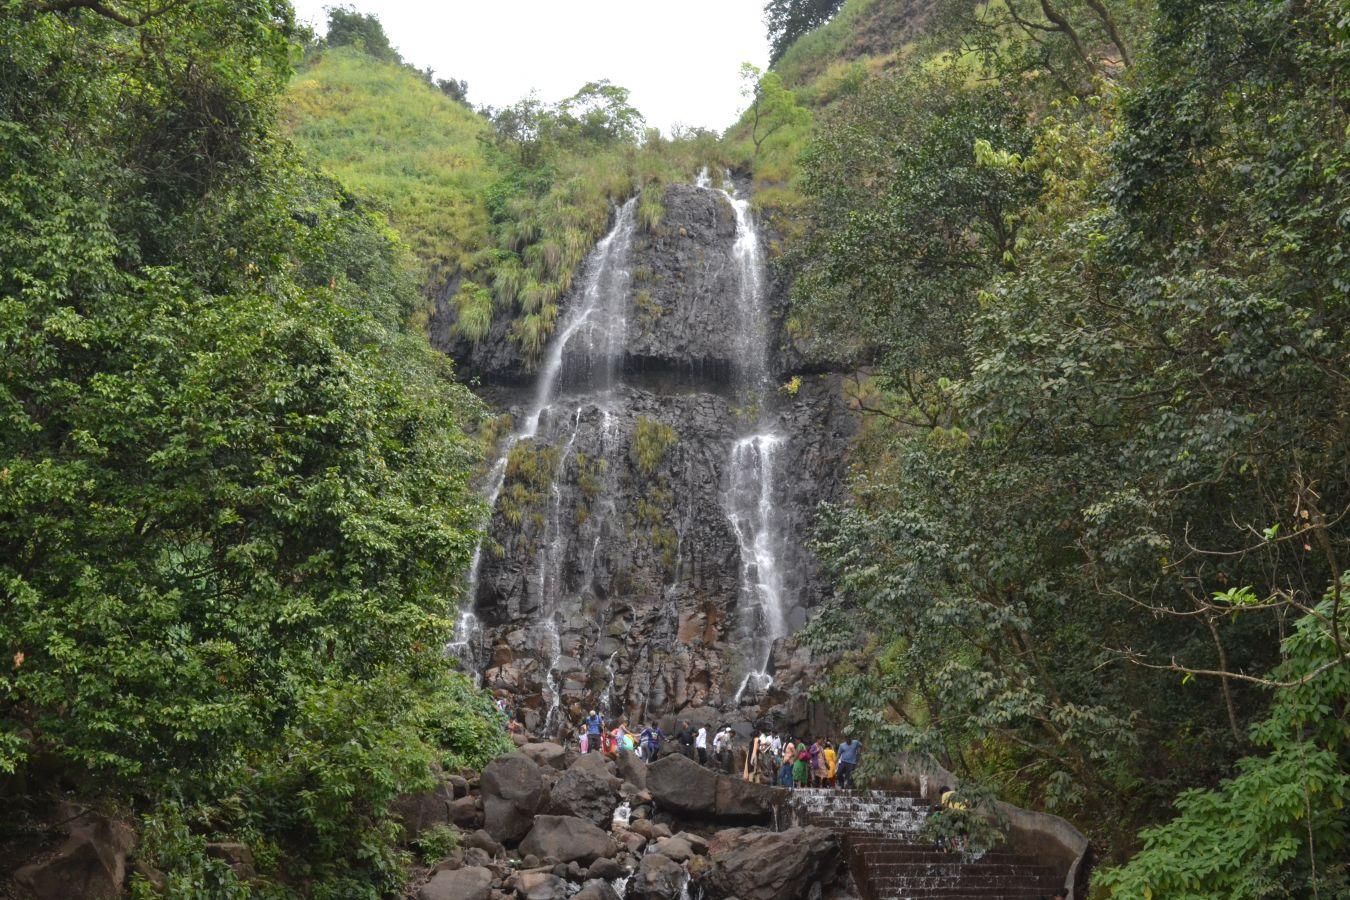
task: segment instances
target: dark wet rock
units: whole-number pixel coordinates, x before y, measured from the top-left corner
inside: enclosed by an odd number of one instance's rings
[[[418,900],[489,900],[494,879],[490,869],[478,866],[471,866],[453,870],[443,870],[436,873],[418,892]]]
[[[736,897],[740,900],[805,900],[821,887],[831,884],[837,878],[842,862],[840,840],[836,834],[826,829],[807,827],[778,832],[744,829],[731,829],[716,833],[709,845],[708,866],[701,875],[700,882],[711,899]]]
[[[588,864],[598,858],[614,856],[618,848],[610,835],[591,823],[579,818],[567,816],[541,815],[535,818],[532,828],[520,845],[521,852],[554,859],[563,862],[577,861]]]
[[[587,872],[587,876],[592,879],[613,880],[621,877],[626,874],[624,867],[616,860],[602,857],[591,863]]]
[[[601,828],[609,827],[615,808],[619,805],[618,789],[620,782],[605,770],[574,766],[555,781],[550,790],[549,810],[557,814],[581,818]]]
[[[715,812],[716,804],[717,776],[710,770],[682,756],[673,755],[660,758],[648,768],[648,788],[655,802],[663,808],[677,812],[695,814],[710,814]]]
[[[636,872],[629,881],[626,896],[627,900],[678,900],[684,886],[688,880],[688,875],[681,864],[662,854],[656,853],[648,853],[642,859]]]
[[[517,752],[496,759],[485,768],[482,775],[482,791],[484,807],[484,829],[496,840],[506,842],[518,841],[529,832],[532,818],[541,807],[544,797],[544,785],[539,768],[529,757]]]

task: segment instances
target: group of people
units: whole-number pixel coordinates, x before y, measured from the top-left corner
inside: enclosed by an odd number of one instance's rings
[[[848,789],[853,787],[853,775],[861,760],[862,746],[859,741],[848,737],[836,747],[830,740],[819,739],[809,742],[783,735],[764,732],[754,738],[747,766],[748,774],[756,780],[789,788],[819,787]]]
[[[847,738],[837,746],[829,740],[819,739],[809,742],[796,738],[766,731],[754,737],[745,761],[744,776],[763,783],[792,788],[813,787],[851,789],[855,772],[861,761],[862,745],[857,739]],[[734,732],[728,725],[714,731],[705,725],[694,727],[683,721],[674,736],[668,736],[657,723],[647,724],[635,731],[623,720],[613,723],[592,709],[579,727],[577,741],[581,752],[613,755],[622,750],[630,750],[648,763],[670,753],[679,753],[704,766],[711,765],[730,774],[732,770]]]
[[[688,722],[683,722],[670,743],[665,732],[655,723],[645,725],[635,732],[622,719],[612,725],[594,709],[584,719],[577,736],[581,753],[598,752],[609,755],[625,749],[633,751],[639,758],[650,763],[665,753],[678,752],[704,766],[714,762],[729,771],[733,731],[728,725],[709,736],[710,729],[706,726],[692,728]]]

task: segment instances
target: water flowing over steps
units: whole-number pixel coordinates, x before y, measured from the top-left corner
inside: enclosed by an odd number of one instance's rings
[[[999,898],[1018,900],[1050,897],[1061,885],[1051,869],[1019,854],[996,850],[985,853],[976,861],[920,841],[919,831],[933,807],[915,794],[897,791],[802,789],[794,791],[788,805],[795,823],[829,828],[842,835],[851,870],[860,892],[869,900],[905,900]]]

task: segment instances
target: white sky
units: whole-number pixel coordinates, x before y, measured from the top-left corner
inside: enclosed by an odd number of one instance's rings
[[[674,124],[722,129],[733,123],[743,103],[739,93],[738,66],[747,60],[764,67],[768,53],[762,18],[763,0],[432,0],[347,0],[346,5],[379,17],[391,41],[407,61],[420,68],[432,67],[438,77],[466,79],[471,103],[504,107],[537,88],[542,99],[551,103],[570,95],[585,82],[606,78],[631,90],[633,103],[651,124],[668,133]],[[332,0],[293,0],[299,18],[323,32]]]

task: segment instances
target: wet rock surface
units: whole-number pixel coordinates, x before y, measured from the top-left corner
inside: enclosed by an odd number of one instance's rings
[[[732,829],[716,834],[709,848],[710,865],[700,882],[714,899],[735,897],[741,900],[792,900],[809,896],[834,883],[838,875],[842,857],[840,838],[833,832],[822,828],[806,827],[777,832]]]

